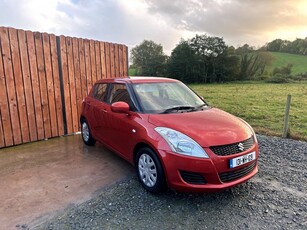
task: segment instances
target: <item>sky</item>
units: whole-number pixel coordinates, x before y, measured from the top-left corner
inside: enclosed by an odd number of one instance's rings
[[[162,45],[165,53],[169,55],[182,38],[186,39],[193,38],[196,34],[222,37],[227,45],[241,46],[247,43],[252,46],[259,47],[277,38],[286,39],[292,41],[298,38],[307,38],[307,0],[0,0],[0,25],[20,29],[44,32],[75,37],[79,37],[124,44],[128,46],[129,50],[140,43],[145,39],[150,40]]]

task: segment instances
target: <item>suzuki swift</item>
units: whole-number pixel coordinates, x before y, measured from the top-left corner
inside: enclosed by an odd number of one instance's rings
[[[135,167],[139,181],[146,190],[155,193],[160,192],[168,186],[173,189],[188,192],[202,192],[217,191],[229,188],[244,182],[254,176],[258,171],[258,145],[255,133],[249,124],[243,120],[219,109],[210,107],[203,99],[184,84],[177,80],[166,78],[136,77],[132,78],[105,79],[97,81],[88,96],[83,100],[81,118],[80,116],[82,138],[86,145],[94,145],[98,141],[129,162]]]

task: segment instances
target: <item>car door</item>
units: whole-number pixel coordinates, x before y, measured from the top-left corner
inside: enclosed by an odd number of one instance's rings
[[[109,146],[121,155],[124,159],[130,160],[130,155],[134,146],[136,136],[135,133],[139,126],[137,121],[139,118],[138,116],[123,114],[125,113],[118,113],[112,112],[111,108],[111,104],[115,102],[121,101],[125,102],[130,106],[130,110],[134,111],[135,109],[129,93],[125,84],[113,83],[115,84],[110,84],[110,88],[107,100],[109,107],[107,113],[105,113],[107,126],[106,131],[108,134],[107,141],[106,141]]]
[[[106,125],[106,118],[105,113],[106,115],[108,105],[106,102],[107,88],[108,84],[106,83],[96,83],[94,87],[93,95],[93,99],[95,99],[91,101],[91,117],[92,131],[94,135],[99,141],[104,143],[106,140],[106,136],[104,132]]]

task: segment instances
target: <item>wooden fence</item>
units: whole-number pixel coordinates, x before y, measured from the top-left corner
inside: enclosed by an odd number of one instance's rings
[[[127,46],[85,39],[57,36],[51,34],[27,31],[4,27],[0,27],[0,148],[63,135],[80,131],[79,118],[82,100],[88,93],[93,83],[98,79],[128,76]]]

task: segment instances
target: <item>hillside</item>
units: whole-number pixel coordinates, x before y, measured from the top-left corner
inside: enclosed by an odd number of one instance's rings
[[[293,64],[292,71],[292,73],[293,75],[303,73],[307,73],[307,56],[292,54],[276,52],[270,52],[275,58],[276,59],[272,62],[271,66],[267,66],[266,71],[268,72],[272,72],[272,70],[276,67],[286,66],[289,63]]]

